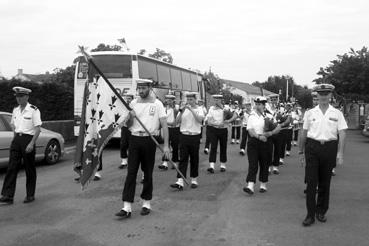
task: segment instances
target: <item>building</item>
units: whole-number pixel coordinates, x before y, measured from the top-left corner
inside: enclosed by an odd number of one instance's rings
[[[248,83],[246,83],[235,81],[230,80],[222,79],[223,85],[223,89],[228,89],[232,94],[236,94],[242,96],[243,98],[243,103],[248,102],[253,102],[253,98],[254,99],[258,96],[278,96],[278,94],[276,94],[267,90],[254,86]]]
[[[49,72],[47,72],[44,74],[27,74],[23,73],[23,69],[18,69],[18,73],[13,78],[21,81],[24,82],[32,81],[41,84],[39,83],[49,82],[52,76]]]

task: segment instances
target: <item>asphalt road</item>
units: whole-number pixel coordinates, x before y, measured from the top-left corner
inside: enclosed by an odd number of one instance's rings
[[[242,191],[248,166],[247,156],[243,157],[238,154],[239,145],[229,145],[228,154],[228,168],[226,173],[219,173],[219,164],[214,175],[206,174],[208,156],[200,152],[200,166],[199,187],[195,190],[188,188],[181,192],[171,190],[168,185],[176,181],[174,170],[161,171],[156,167],[154,173],[154,197],[152,203],[152,213],[144,217],[139,214],[141,206],[139,195],[141,191],[141,184],[137,183],[136,200],[131,220],[122,220],[115,218],[114,214],[122,207],[121,196],[126,170],[118,170],[119,158],[118,146],[109,146],[103,154],[104,167],[102,180],[90,184],[86,190],[81,191],[80,185],[72,180],[76,176],[72,170],[72,153],[67,154],[61,162],[52,166],[39,166],[36,196],[36,202],[29,204],[22,204],[25,193],[25,178],[23,170],[19,175],[14,205],[0,206],[0,246],[31,245],[75,246],[122,245],[155,245],[159,246],[194,245],[223,245],[288,246],[307,245],[364,246],[369,245],[369,178],[369,139],[362,136],[359,131],[348,131],[345,165],[338,168],[337,175],[332,180],[330,208],[327,215],[328,219],[326,223],[316,222],[312,227],[304,228],[301,223],[306,214],[305,206],[303,176],[304,170],[299,166],[296,146],[292,151],[292,156],[287,158],[280,175],[271,175],[267,193],[263,194],[256,192],[253,197],[249,197]],[[157,166],[161,155],[157,151]],[[2,184],[4,177],[3,172],[0,178]]]

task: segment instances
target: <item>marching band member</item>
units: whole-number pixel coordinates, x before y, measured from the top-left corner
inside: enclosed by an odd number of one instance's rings
[[[207,118],[210,141],[211,146],[210,150],[209,161],[209,168],[206,170],[210,173],[214,173],[214,167],[216,160],[217,151],[218,143],[219,141],[220,147],[220,172],[226,172],[227,152],[227,143],[228,133],[227,124],[233,121],[237,117],[237,113],[232,113],[228,110],[224,110],[222,102],[223,95],[213,95],[214,100],[216,105],[210,107],[208,113],[206,117]]]
[[[279,126],[272,130],[273,126],[270,126],[270,121],[265,119],[265,104],[267,101],[266,97],[260,96],[255,99],[255,111],[250,116],[248,120],[247,127],[250,137],[247,144],[247,152],[248,156],[249,166],[248,174],[246,180],[247,186],[243,190],[250,195],[254,194],[254,186],[256,182],[256,176],[259,168],[260,193],[263,193],[267,191],[268,173],[268,162],[270,153],[270,143],[268,143],[268,137],[269,137],[275,134],[280,130]]]
[[[284,159],[285,155],[289,156],[290,154],[292,134],[292,126],[291,128],[292,119],[290,109],[290,104],[286,103],[285,108],[280,108],[279,113],[277,116],[278,123],[280,123],[282,128],[280,132],[281,140],[281,144],[279,153],[280,157],[279,161],[280,165],[284,165]],[[288,141],[290,142],[288,146]]]
[[[292,141],[294,146],[297,146],[298,137],[300,128],[300,123],[302,119],[301,116],[302,114],[300,110],[298,108],[296,103],[293,107],[292,113],[291,113],[293,128],[293,139]]]
[[[202,108],[196,105],[196,93],[189,93],[186,95],[187,99],[187,105],[180,109],[180,113],[177,118],[177,121],[180,125],[180,158],[179,169],[185,178],[187,171],[188,161],[190,158],[190,166],[191,188],[198,188],[198,181],[197,181],[199,165],[199,149],[200,141],[201,127],[204,117],[204,112]],[[178,179],[176,183],[169,186],[179,190],[183,190],[184,181],[178,173],[177,176]]]
[[[198,106],[202,109],[204,117],[207,113],[207,110],[204,104],[204,101],[202,99],[198,99]],[[203,120],[201,128],[200,140],[200,144],[201,142],[201,141],[203,133],[203,128],[205,125]]]
[[[179,158],[178,160],[179,139],[180,131],[179,127],[176,122],[176,118],[178,114],[178,110],[176,110],[176,108],[174,104],[175,96],[170,94],[166,95],[165,94],[165,98],[167,103],[166,107],[167,121],[167,122],[169,134],[169,143],[172,149],[172,162],[177,163],[178,163]],[[168,170],[168,161],[167,159],[163,157],[162,159],[163,163],[159,165],[159,169],[164,170]]]
[[[169,158],[168,134],[168,130],[165,109],[162,103],[152,95],[149,94],[152,88],[152,80],[141,79],[137,81],[137,89],[140,97],[131,102],[132,111],[130,111],[128,125],[131,132],[129,147],[128,166],[128,170],[124,186],[122,197],[123,203],[123,208],[115,215],[124,219],[131,217],[132,205],[135,195],[137,173],[140,166],[144,173],[143,186],[141,197],[143,201],[141,215],[148,215],[151,210],[151,205],[150,200],[152,199],[153,185],[152,175],[155,161],[156,144],[149,135],[159,135],[159,127],[161,126],[163,130],[164,144],[164,155]],[[146,131],[136,118],[136,115],[146,128],[149,133],[146,132]]]
[[[121,130],[120,149],[121,163],[119,167],[121,169],[123,169],[127,167],[128,163],[128,155],[127,153],[129,145],[129,140],[131,133],[128,128],[125,122]],[[134,98],[134,95],[130,93],[128,94],[126,94],[125,97],[127,104],[129,105]]]
[[[232,122],[231,133],[231,144],[237,143],[238,144],[240,143],[241,127],[241,123],[242,123],[240,115],[242,113],[242,109],[240,109],[237,101],[236,100],[233,106],[232,111],[236,113],[237,114],[237,118]]]
[[[245,105],[245,109],[243,110],[242,119],[242,134],[240,148],[240,153],[241,155],[245,155],[245,149],[248,135],[247,126],[248,119],[252,112],[251,107],[251,102],[247,102]]]

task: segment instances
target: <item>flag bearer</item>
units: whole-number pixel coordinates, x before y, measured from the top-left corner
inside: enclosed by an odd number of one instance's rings
[[[209,159],[209,168],[206,170],[210,173],[214,173],[214,168],[216,160],[217,151],[218,143],[219,141],[220,147],[220,172],[226,172],[227,152],[227,146],[228,130],[227,125],[231,122],[237,117],[237,113],[232,113],[228,110],[224,110],[222,102],[223,95],[213,95],[214,100],[216,105],[210,107],[207,116],[206,116],[209,127],[208,126],[210,141],[210,146],[211,144]]]
[[[150,213],[151,209],[150,199],[152,199],[153,185],[152,175],[155,162],[156,145],[149,135],[134,116],[136,116],[143,124],[151,135],[159,135],[160,124],[163,130],[164,144],[164,155],[169,158],[168,135],[168,130],[166,118],[165,109],[163,105],[160,101],[150,94],[150,91],[152,87],[152,81],[140,79],[141,80],[137,80],[137,89],[140,97],[131,102],[132,111],[130,112],[129,121],[127,124],[131,133],[129,145],[128,168],[127,176],[125,182],[122,196],[123,204],[123,208],[115,215],[124,218],[130,218],[132,209],[131,206],[134,201],[137,173],[140,166],[144,173],[143,187],[141,197],[143,200],[141,215],[146,215]]]
[[[251,102],[247,102],[245,106],[246,107],[243,112],[242,119],[242,134],[240,148],[240,153],[241,155],[245,155],[245,150],[248,134],[247,127],[247,123],[248,119],[252,112],[251,107]]]
[[[176,118],[178,113],[178,110],[176,110],[174,102],[175,98],[175,96],[171,94],[169,94],[165,96],[167,103],[165,111],[167,115],[167,122],[169,134],[169,143],[172,149],[172,163],[173,161],[176,165],[177,164],[179,160],[178,159],[179,139],[180,131],[179,127],[176,122]],[[162,159],[163,163],[159,165],[159,169],[164,170],[168,170],[168,159],[167,159],[163,157]]]
[[[35,150],[35,144],[40,133],[40,127],[42,123],[39,109],[35,106],[29,103],[28,104],[29,95],[32,91],[26,88],[17,86],[18,87],[13,87],[14,95],[19,105],[18,107],[14,108],[11,120],[11,124],[14,131],[14,136],[10,148],[10,154],[8,166],[4,181],[0,199],[0,203],[7,204],[12,204],[16,186],[17,175],[23,159],[26,176],[26,197],[23,202],[28,203],[35,201],[36,178],[35,157],[36,148]]]
[[[128,163],[128,155],[127,153],[129,145],[129,139],[131,134],[126,124],[126,122],[121,129],[120,149],[121,163],[119,167],[121,169],[123,169],[127,167]],[[130,94],[126,94],[125,97],[127,103],[130,104],[134,97],[133,93],[128,93]]]
[[[197,181],[199,165],[199,147],[200,141],[201,127],[204,117],[204,113],[202,108],[196,105],[196,93],[189,93],[186,95],[187,99],[187,105],[180,109],[180,113],[177,118],[177,122],[180,123],[180,160],[179,169],[183,174],[185,178],[186,176],[188,163],[188,159],[190,159],[190,166],[191,188],[198,188],[198,181]],[[171,185],[171,187],[179,190],[183,190],[184,181],[178,174],[177,177],[178,179],[176,183]]]
[[[319,101],[319,105],[306,112],[304,119],[303,130],[301,137],[301,142],[299,154],[301,155],[301,162],[303,165],[306,160],[305,172],[307,184],[306,200],[307,214],[302,226],[310,226],[315,222],[315,218],[321,222],[326,222],[327,219],[325,215],[329,206],[330,183],[332,174],[332,169],[336,162],[340,165],[343,164],[343,159],[344,143],[346,134],[347,124],[341,111],[340,111],[329,104],[334,86],[329,84],[320,84],[313,88],[318,93],[317,97]],[[318,195],[316,190],[318,186]]]
[[[250,137],[247,144],[247,152],[248,156],[249,166],[248,174],[246,180],[247,186],[243,190],[250,195],[254,194],[254,186],[256,182],[256,178],[258,170],[259,169],[260,192],[263,193],[267,191],[268,173],[268,162],[270,158],[271,153],[269,153],[270,149],[270,144],[267,138],[279,132],[280,127],[278,127],[271,131],[270,130],[266,131],[265,108],[265,104],[267,101],[266,97],[260,96],[255,99],[255,112],[252,113],[248,119],[247,128]]]

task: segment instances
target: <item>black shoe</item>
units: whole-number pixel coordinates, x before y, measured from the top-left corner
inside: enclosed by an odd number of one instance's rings
[[[163,165],[159,165],[158,168],[164,171],[168,170],[168,167]]]
[[[274,173],[272,174],[278,175],[280,173],[278,172],[280,171],[276,170],[271,171]]]
[[[207,154],[209,153],[209,150],[205,149],[204,148],[204,153]]]
[[[127,166],[127,164],[123,165],[121,164],[119,167],[119,169],[125,169]]]
[[[315,221],[316,220],[312,217],[306,217],[304,221],[303,220],[302,225],[306,227],[312,225]]]
[[[77,177],[73,179],[75,180],[73,181],[80,182],[80,177]]]
[[[28,196],[24,199],[23,203],[30,203],[34,201],[35,199],[35,197],[33,196]]]
[[[253,195],[254,193],[250,188],[246,187],[244,187],[243,190],[245,192],[249,194],[249,195]]]
[[[115,215],[123,219],[130,218],[131,216],[131,212],[128,212],[122,209],[117,213]]]
[[[181,191],[183,190],[183,186],[180,185],[176,183],[175,184],[171,184],[170,187],[178,190]]]
[[[195,189],[199,186],[197,184],[193,183],[192,182],[191,187],[193,189]]]
[[[0,204],[10,204],[8,205],[13,204],[13,198],[2,196],[0,199]]]
[[[259,190],[260,193],[266,193],[267,191],[267,189],[261,188]]]
[[[316,215],[316,219],[321,222],[323,222],[323,223],[327,221],[327,219],[325,215],[321,213],[317,213]]]
[[[214,174],[214,168],[209,167],[207,170],[209,173]]]
[[[143,217],[144,216],[150,214],[151,210],[149,208],[143,207],[142,208],[142,209],[140,213]]]

